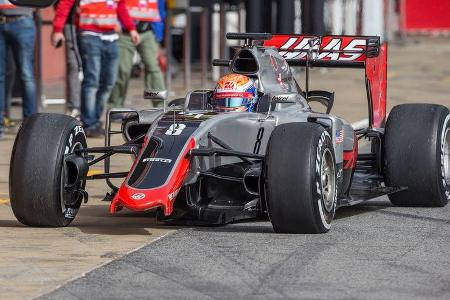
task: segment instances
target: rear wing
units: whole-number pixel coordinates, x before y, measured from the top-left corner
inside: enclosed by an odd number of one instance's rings
[[[360,68],[365,69],[365,77],[369,111],[369,123],[370,127],[377,128],[384,126],[386,114],[387,78],[387,43],[380,44],[380,37],[374,36],[339,36],[331,35],[327,36],[307,35],[273,34],[262,42],[264,47],[275,47],[291,66],[304,66],[338,68]]]
[[[311,66],[323,67],[352,68],[364,68],[366,60],[370,58],[378,57],[380,52],[380,38],[376,36],[332,36],[300,35],[276,34],[270,39],[264,41],[263,46],[277,48],[281,56],[285,58],[290,65],[295,66],[306,66],[306,59],[309,52],[313,54],[308,63]]]

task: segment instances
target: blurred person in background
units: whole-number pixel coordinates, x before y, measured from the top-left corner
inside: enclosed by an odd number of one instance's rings
[[[11,119],[11,107],[16,78],[16,68],[13,53],[11,49],[9,49],[7,59],[7,67],[5,77],[5,95],[4,116],[4,120],[3,124],[4,124],[5,131],[16,126],[16,122]]]
[[[66,74],[66,87],[65,91],[66,99],[66,113],[75,118],[80,118],[81,105],[80,104],[81,82],[83,77],[81,57],[79,52],[75,22],[76,9],[76,5],[73,5],[68,16],[65,24],[63,30],[65,41]],[[58,47],[62,45],[63,44],[55,45]],[[56,3],[55,8],[58,7]]]
[[[17,71],[19,72],[23,87],[22,96],[22,100],[23,116],[24,120],[32,114],[36,112],[36,101],[35,97],[36,93],[36,87],[34,75],[34,55],[35,33],[35,24],[33,18],[33,11],[31,8],[17,7],[6,0],[0,0],[0,138],[4,133],[4,114],[6,91],[6,81],[8,48],[12,51]]]
[[[83,79],[81,87],[81,119],[87,137],[97,137],[105,134],[100,122],[106,102],[116,81],[119,56],[119,50],[117,44],[118,36],[116,29],[119,20],[129,33],[133,44],[139,44],[140,38],[133,21],[129,16],[124,0],[114,1],[116,0],[80,0],[77,6],[79,12],[76,16],[77,21],[79,48],[82,60],[83,74]],[[60,0],[56,10],[55,18],[53,22],[52,42],[55,47],[64,40],[63,27],[76,0]]]
[[[137,30],[140,34],[141,38],[141,43],[137,46],[133,44],[129,33],[124,29],[119,38],[120,58],[117,80],[110,97],[109,102],[109,107],[123,107],[133,66],[133,57],[136,50],[139,54],[145,67],[145,89],[160,90],[164,90],[165,86],[163,77],[158,60],[159,48],[159,42],[163,41],[164,34],[165,4],[166,0],[125,0],[128,11],[136,26]],[[153,104],[156,106],[159,101]]]

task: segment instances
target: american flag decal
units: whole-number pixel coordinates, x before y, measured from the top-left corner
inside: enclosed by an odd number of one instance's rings
[[[340,144],[343,143],[344,139],[344,131],[343,129],[341,130],[336,132],[336,144]]]

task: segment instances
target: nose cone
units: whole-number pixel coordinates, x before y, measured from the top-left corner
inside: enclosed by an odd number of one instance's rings
[[[184,181],[188,172],[190,165],[190,159],[188,156],[189,151],[195,147],[195,141],[191,136],[180,151],[177,152],[177,156],[172,158],[143,157],[146,151],[144,149],[139,157],[139,162],[135,165],[144,164],[167,164],[170,172],[160,173],[161,168],[152,168],[149,166],[143,169],[135,168],[119,189],[111,203],[110,208],[110,213],[114,213],[124,207],[136,211],[143,211],[162,206],[165,216],[171,215],[173,208],[173,204]],[[140,176],[133,180],[131,180],[135,174],[134,172],[139,172]],[[157,179],[147,180],[144,179],[154,176]],[[146,142],[143,147],[149,147],[149,142]],[[157,186],[150,186],[150,184],[157,184]],[[158,154],[155,150],[152,154]],[[140,189],[139,185],[145,187]],[[161,178],[164,173],[166,176]]]

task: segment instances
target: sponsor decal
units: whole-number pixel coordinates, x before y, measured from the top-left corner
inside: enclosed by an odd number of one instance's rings
[[[288,86],[284,83],[284,80],[286,80],[286,77],[283,77],[282,73],[278,73],[276,79],[279,84],[282,88],[282,89],[286,90]]]
[[[235,98],[244,98],[249,99],[253,98],[253,94],[249,92],[223,92],[219,91],[214,94],[214,99],[218,99]]]
[[[241,87],[247,84],[249,81],[248,77],[245,76],[241,74],[228,74],[221,78],[218,83],[217,88],[217,89],[222,90],[234,90],[238,87]]]
[[[223,86],[223,89],[226,90],[234,90],[236,87],[236,82],[230,81],[226,81]]]
[[[181,134],[182,132],[186,127],[186,125],[184,124],[179,123],[177,124],[175,123],[170,126],[165,133],[165,135],[177,136]]]
[[[158,162],[170,164],[172,161],[172,159],[158,158],[145,158],[141,161],[145,163],[148,162]]]
[[[264,127],[260,127],[258,131],[256,141],[254,147],[253,153],[258,154],[260,150],[261,144],[262,139],[264,135]]]
[[[335,37],[337,38],[322,39],[320,45],[316,43],[316,44],[312,46],[312,49],[320,52],[315,58],[319,60],[355,61],[361,58],[364,53],[366,46],[366,40],[357,38],[353,39],[346,39]],[[280,48],[280,55],[287,59],[305,59],[307,54],[306,52],[302,52],[298,50],[307,50],[311,48],[310,41],[317,37],[307,37],[301,36],[299,37],[291,37],[282,44]]]
[[[141,193],[136,193],[134,194],[130,197],[136,200],[140,200],[145,198],[146,197],[145,194]]]
[[[78,209],[70,208],[70,207],[66,209],[64,213],[64,217],[70,219],[74,219],[78,211]]]
[[[75,135],[77,135],[79,133],[83,133],[84,135],[84,130],[82,126],[78,125],[77,127],[76,125],[74,132],[75,130]]]
[[[174,192],[173,192],[168,195],[169,200],[171,201],[175,199],[179,192],[181,188],[176,189]]]
[[[274,56],[272,55],[270,55],[269,58],[270,58],[270,62],[272,66],[274,71],[278,71],[278,65],[276,60]]]
[[[289,100],[289,96],[273,96],[271,100],[273,102],[279,103],[280,102],[288,102]]]
[[[162,90],[158,91],[152,90],[145,90],[144,93],[144,98],[151,99],[158,99],[163,100],[165,99],[167,95],[167,91]]]
[[[343,129],[341,130],[336,132],[336,144],[340,144],[343,143],[344,139],[344,131]]]
[[[74,137],[81,133],[84,135],[84,131],[82,126],[78,125],[72,130],[72,132],[69,137],[68,144],[66,144],[65,149],[64,155],[65,154],[69,154],[70,150],[71,149],[73,145],[73,141]]]

